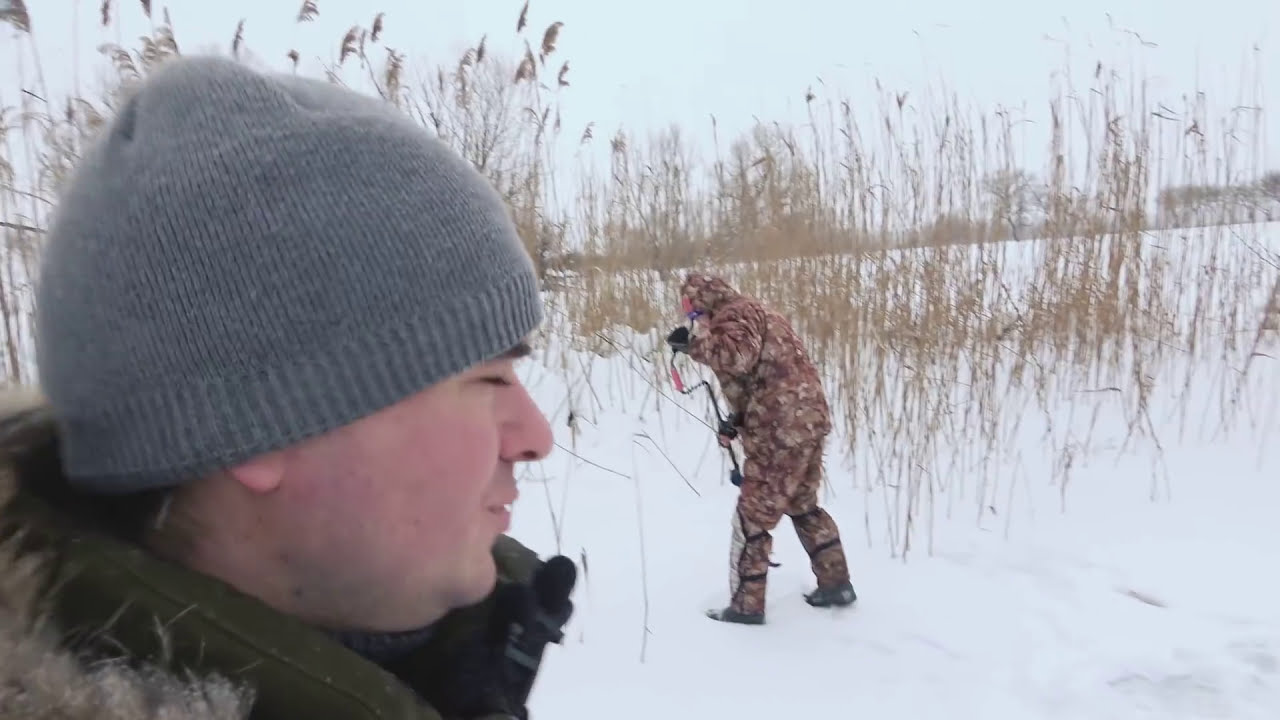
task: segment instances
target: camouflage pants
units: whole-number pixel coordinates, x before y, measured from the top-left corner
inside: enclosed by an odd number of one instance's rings
[[[822,441],[791,448],[771,448],[747,457],[733,523],[730,564],[730,607],[742,613],[759,613],[765,610],[766,583],[773,538],[771,534],[784,515],[789,516],[798,537],[808,556],[819,587],[827,587],[849,581],[849,572],[838,529],[832,517],[818,505],[818,494],[823,474]]]

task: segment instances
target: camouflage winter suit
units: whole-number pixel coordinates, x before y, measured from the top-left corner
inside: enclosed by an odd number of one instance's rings
[[[693,308],[706,314],[708,323],[695,331],[686,351],[691,358],[712,368],[731,410],[741,419],[738,430],[745,456],[743,478],[734,519],[734,538],[730,562],[731,609],[739,613],[760,614],[764,612],[767,573],[772,541],[771,532],[787,514],[810,560],[820,589],[849,582],[849,573],[836,523],[818,504],[818,492],[823,474],[823,446],[831,428],[830,411],[819,376],[787,318],[736,291],[720,277],[694,274],[686,278],[681,290]]]

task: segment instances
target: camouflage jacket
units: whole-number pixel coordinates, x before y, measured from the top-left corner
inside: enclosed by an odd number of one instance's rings
[[[494,658],[484,641],[493,598],[443,618],[425,647],[386,669],[343,647],[337,640],[219,582],[157,558],[133,545],[82,530],[56,508],[23,488],[59,471],[56,428],[40,403],[15,408],[12,395],[0,396],[0,720],[39,718],[136,720],[167,718],[197,720],[324,718],[338,720],[487,718],[508,720],[522,716],[506,709],[480,709],[468,712],[446,710],[459,693],[486,708],[502,692],[491,674],[481,679],[472,658]],[[513,539],[503,537],[494,548],[501,583],[528,583],[541,560]]]
[[[715,373],[730,409],[741,415],[740,435],[746,451],[768,446],[792,447],[822,438],[831,431],[830,411],[821,380],[800,339],[786,318],[755,300],[739,293],[720,277],[692,273],[683,283],[681,290],[694,309],[705,313],[708,321],[705,327],[696,326],[687,350],[691,358],[710,367]]]

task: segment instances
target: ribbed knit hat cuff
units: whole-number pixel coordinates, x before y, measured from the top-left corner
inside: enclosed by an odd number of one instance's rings
[[[426,308],[410,321],[346,339],[309,356],[253,376],[221,377],[187,383],[159,382],[155,390],[124,398],[97,416],[63,417],[65,443],[83,437],[95,440],[63,445],[65,472],[78,486],[95,491],[139,490],[175,484],[334,429],[403,400],[448,377],[503,353],[527,338],[542,321],[541,300],[533,273],[517,273],[504,284],[460,297],[454,306]]]

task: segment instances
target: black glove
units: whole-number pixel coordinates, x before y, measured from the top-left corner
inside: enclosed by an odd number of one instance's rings
[[[490,628],[490,639],[504,645],[503,684],[519,719],[528,718],[524,706],[531,692],[545,646],[550,643],[561,644],[564,638],[563,627],[571,617],[574,607],[569,597],[576,582],[577,569],[573,562],[564,556],[556,556],[549,559],[534,573],[530,585],[515,586],[523,591],[498,600],[493,624]]]
[[[737,437],[738,433],[738,425],[733,422],[733,416],[720,421],[718,427],[718,434],[726,437],[731,440]]]
[[[569,558],[557,556],[548,560],[536,571],[528,585],[500,581],[488,601],[459,612],[470,616],[465,637],[449,644],[452,649],[393,664],[390,669],[448,717],[490,717],[523,720],[529,718],[526,706],[545,646],[550,643],[561,643],[564,638],[562,629],[572,615],[573,605],[569,598],[576,580],[576,568]]]
[[[689,329],[684,326],[678,326],[668,335],[666,340],[673,351],[682,352],[687,351],[689,343]]]

